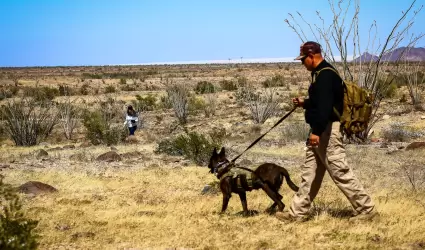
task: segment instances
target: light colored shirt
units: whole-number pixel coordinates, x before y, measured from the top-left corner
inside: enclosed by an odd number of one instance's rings
[[[137,126],[139,120],[138,116],[131,116],[127,114],[126,116],[126,120],[125,120],[124,124],[128,124],[126,125],[131,128],[132,127]],[[134,123],[131,121],[135,121]]]

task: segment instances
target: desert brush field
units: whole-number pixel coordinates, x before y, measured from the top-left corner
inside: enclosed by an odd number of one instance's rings
[[[412,105],[407,85],[400,79],[389,87],[376,115],[376,121],[366,142],[346,142],[348,163],[372,197],[381,216],[379,220],[367,222],[348,222],[352,210],[348,201],[327,175],[311,210],[310,220],[303,222],[284,223],[264,211],[272,202],[262,190],[247,192],[248,208],[259,213],[248,217],[241,216],[242,207],[238,196],[234,194],[225,213],[220,215],[222,198],[217,179],[206,166],[213,147],[225,147],[230,159],[242,152],[250,143],[267,130],[291,108],[291,97],[305,95],[309,85],[309,74],[298,64],[265,64],[144,66],[0,68],[0,78],[2,94],[0,105],[9,108],[21,100],[35,100],[36,114],[41,114],[46,107],[50,118],[54,117],[56,108],[64,115],[67,106],[75,108],[75,127],[70,133],[70,117],[60,115],[49,131],[32,145],[17,145],[10,134],[8,119],[2,114],[0,134],[0,173],[3,177],[3,182],[17,188],[25,217],[39,222],[32,232],[37,235],[38,249],[425,249],[425,142],[425,112],[421,105]],[[243,167],[270,161],[286,168],[295,184],[300,184],[300,167],[304,162],[305,144],[308,128],[304,123],[302,108],[298,110],[272,131],[237,161]],[[126,107],[130,104],[137,108],[142,121],[134,137],[127,137],[123,125]],[[173,105],[173,86],[184,86],[187,99],[187,115],[183,121]],[[55,191],[18,188],[29,181],[38,181],[54,187]],[[280,190],[287,210],[294,193],[285,182]],[[257,112],[265,104],[273,107],[269,117]],[[418,88],[422,97],[424,80]]]

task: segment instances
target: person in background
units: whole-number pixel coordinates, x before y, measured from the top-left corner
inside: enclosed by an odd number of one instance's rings
[[[129,136],[134,135],[134,134],[137,129],[138,120],[139,120],[138,116],[136,112],[130,104],[127,109],[127,113],[124,124],[125,125],[127,124],[129,131]]]

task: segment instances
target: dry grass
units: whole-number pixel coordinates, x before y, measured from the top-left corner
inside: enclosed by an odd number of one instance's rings
[[[261,190],[248,193],[249,208],[259,211],[259,215],[247,218],[238,215],[242,208],[238,197],[233,195],[226,215],[218,215],[221,204],[221,194],[201,195],[203,185],[216,181],[214,176],[208,173],[206,168],[190,166],[182,168],[179,163],[162,164],[155,157],[148,162],[135,161],[129,166],[92,162],[81,163],[69,161],[64,157],[44,164],[43,168],[28,167],[24,161],[5,171],[6,181],[15,185],[31,180],[38,180],[52,185],[61,191],[56,194],[33,197],[24,197],[25,205],[30,217],[41,220],[37,230],[42,237],[40,249],[147,249],[185,248],[208,249],[381,249],[410,249],[424,244],[425,226],[425,192],[413,193],[395,161],[421,155],[418,160],[423,162],[425,158],[423,153],[400,152],[398,156],[386,155],[384,151],[377,148],[364,148],[353,146],[348,148],[351,163],[360,179],[371,193],[381,215],[381,221],[355,224],[349,222],[344,216],[350,209],[349,203],[330,180],[326,177],[312,212],[316,215],[313,220],[303,223],[286,224],[263,212],[271,202]],[[281,157],[302,164],[302,143],[279,148]],[[247,158],[266,161],[277,154],[275,149],[251,150]],[[285,184],[282,188],[285,204],[289,204],[293,193]],[[295,182],[299,183],[298,166],[285,165],[290,171]],[[132,150],[130,146],[122,146],[117,149],[121,152],[128,152]],[[89,153],[98,154],[103,151],[93,147]],[[148,146],[143,153],[150,154]],[[65,151],[63,155],[71,154]]]
[[[403,167],[421,165],[425,162],[425,151],[400,151],[390,154],[375,144],[362,146],[347,145],[348,160],[354,171],[373,198],[381,215],[381,221],[355,224],[348,222],[346,215],[351,209],[347,200],[327,176],[312,209],[313,219],[304,223],[286,224],[263,212],[272,202],[261,190],[248,193],[248,208],[260,211],[258,215],[246,218],[238,214],[242,209],[239,199],[235,194],[225,215],[218,215],[222,199],[221,194],[200,195],[204,185],[217,181],[205,168],[196,167],[186,160],[152,153],[162,138],[177,132],[170,132],[176,120],[172,115],[172,110],[157,110],[141,114],[146,122],[145,127],[135,132],[140,142],[130,145],[123,144],[115,146],[119,153],[129,153],[129,157],[120,162],[109,163],[95,162],[95,157],[111,149],[105,146],[79,148],[79,143],[84,141],[84,129],[80,127],[76,136],[78,141],[57,143],[52,139],[48,148],[41,146],[25,148],[12,146],[12,141],[3,141],[0,150],[0,161],[11,165],[0,172],[5,176],[5,182],[18,186],[29,180],[37,180],[58,188],[58,193],[35,197],[22,195],[29,216],[40,221],[37,231],[41,236],[40,249],[167,249],[184,248],[209,249],[425,249],[425,187],[417,185],[415,193]],[[139,66],[89,67],[32,69],[0,69],[3,72],[17,74],[20,78],[20,86],[33,86],[38,79],[40,86],[57,86],[59,82],[78,90],[84,83],[89,84],[91,91],[113,85],[120,90],[119,79],[106,79],[105,85],[100,79],[85,79],[83,83],[81,73],[124,72],[145,72],[152,69],[159,72],[138,83],[137,91],[126,92],[120,91],[111,95],[105,95],[102,91],[97,95],[77,96],[82,106],[92,106],[98,99],[113,95],[123,106],[135,99],[135,94],[153,93],[164,96],[166,87],[172,83],[184,83],[194,87],[197,82],[207,80],[218,86],[223,77],[230,80],[245,77],[257,86],[266,79],[278,74],[295,79],[290,85],[291,89],[278,89],[284,105],[292,93],[307,90],[309,76],[300,64],[290,66],[289,70],[279,69],[276,64],[259,65],[221,66],[169,66],[146,68]],[[204,114],[189,116],[188,128],[202,133],[213,128],[225,128],[229,135],[226,145],[230,158],[243,151],[260,133],[268,130],[280,117],[275,117],[256,127],[250,119],[248,107],[238,104],[233,92],[223,91],[217,93],[217,111],[215,115],[207,119]],[[303,142],[285,140],[283,128],[289,120],[273,131],[241,158],[256,164],[267,161],[286,166],[296,184],[300,182],[299,166],[303,164],[304,158]],[[392,116],[387,120],[379,121],[374,128],[376,137],[393,122],[404,122],[418,130],[424,130],[425,120],[419,119],[425,113],[417,111],[402,113],[406,105],[394,100],[386,100],[379,113]],[[50,149],[63,146],[68,144],[76,145],[75,149],[49,151],[48,159],[36,159],[34,152],[39,149]],[[285,205],[289,205],[294,193],[284,183],[282,190]],[[303,122],[302,110],[298,110],[290,119]],[[13,84],[10,79],[1,79],[0,83]],[[57,97],[56,101],[61,102],[63,97]],[[304,137],[299,133],[298,139]]]

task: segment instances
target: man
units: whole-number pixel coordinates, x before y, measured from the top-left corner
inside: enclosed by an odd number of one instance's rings
[[[306,42],[300,46],[300,55],[294,60],[300,60],[309,72],[310,70],[313,80],[308,91],[308,99],[296,98],[292,100],[296,106],[305,108],[305,119],[311,128],[309,137],[307,141],[306,159],[302,171],[302,178],[299,190],[295,195],[288,212],[277,212],[276,217],[283,221],[302,221],[306,220],[312,202],[316,196],[320,188],[326,170],[328,171],[333,181],[345,195],[352,205],[355,211],[351,220],[369,220],[379,215],[376,211],[375,206],[369,195],[367,194],[352,170],[347,164],[345,150],[343,143],[339,118],[334,108],[341,114],[343,110],[343,101],[344,93],[342,80],[338,74],[332,70],[323,68],[334,67],[324,60],[321,53],[321,45],[315,42]]]

